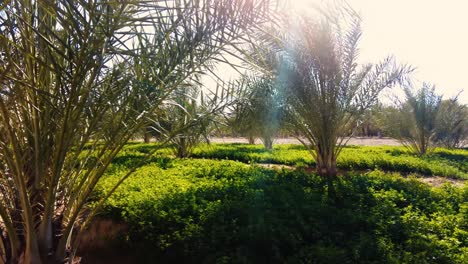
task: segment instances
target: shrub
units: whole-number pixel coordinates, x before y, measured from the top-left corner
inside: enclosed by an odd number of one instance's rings
[[[440,188],[432,188],[412,178],[404,179],[398,174],[388,174],[378,170],[365,174],[353,173],[336,181],[337,203],[330,204],[326,198],[326,183],[318,176],[299,170],[269,170],[232,161],[194,160],[173,160],[165,170],[154,163],[141,168],[107,201],[106,216],[127,222],[130,227],[128,235],[122,242],[143,261],[158,259],[161,263],[239,263],[352,263],[462,263],[467,259],[468,187],[458,188],[447,185]],[[100,185],[101,196],[118,179],[118,175],[109,175]]]
[[[417,156],[413,154],[405,148],[401,147],[385,147],[345,146],[337,162],[338,168],[345,170],[368,170],[381,169],[387,171],[397,171],[405,174],[414,173],[425,175],[431,175],[444,176],[454,178],[468,179],[468,151],[464,150],[451,150],[439,148],[435,149],[432,153],[421,156]],[[291,165],[302,165],[315,166],[315,162],[305,148],[299,145],[278,145],[274,147],[272,151],[268,151],[257,145],[235,144],[212,144],[198,147],[194,152],[193,156],[197,158],[224,159],[239,161],[246,163],[267,163]]]

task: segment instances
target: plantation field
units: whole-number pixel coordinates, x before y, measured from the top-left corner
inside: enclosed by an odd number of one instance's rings
[[[420,157],[414,155],[403,147],[379,146],[380,147],[360,146],[346,146],[338,158],[337,167],[343,170],[369,170],[380,169],[386,171],[393,171],[405,174],[413,173],[425,176],[442,176],[451,178],[468,179],[468,151],[464,150],[458,150],[436,149],[433,153]],[[219,144],[203,145],[195,149],[193,157],[199,158],[220,159],[226,159],[240,161],[246,163],[266,163],[281,164],[299,166],[314,166],[315,162],[309,152],[301,145],[284,144],[275,146],[272,152],[264,149],[262,145],[235,144]]]
[[[328,198],[326,181],[309,171],[314,162],[309,153],[300,145],[278,145],[270,152],[257,145],[235,144],[213,144],[197,147],[191,159],[174,159],[170,148],[161,148],[123,184],[107,202],[101,218],[110,219],[124,226],[125,231],[108,243],[115,254],[131,255],[134,263],[267,263],[466,263],[468,259],[468,184],[463,180],[468,179],[468,150],[437,149],[432,154],[420,157],[414,156],[401,147],[366,147],[346,146],[338,160],[341,176],[335,183],[336,199],[332,201]],[[99,197],[106,194],[121,176],[158,145],[134,143],[127,145],[113,162],[108,173],[101,182],[95,196]],[[445,184],[435,188],[417,179],[433,175],[459,179],[459,185]],[[288,169],[269,169],[258,165],[262,163],[289,165]]]

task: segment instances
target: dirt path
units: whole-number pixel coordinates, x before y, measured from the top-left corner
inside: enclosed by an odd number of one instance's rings
[[[432,186],[433,186],[437,187],[442,185],[447,182],[448,182],[454,185],[454,186],[461,187],[465,184],[466,180],[460,179],[453,179],[444,177],[436,176],[428,176],[430,177],[416,178],[419,180]]]
[[[392,138],[371,138],[358,137],[354,138],[351,138],[347,144],[348,145],[352,145],[375,146],[384,146],[382,145],[391,146],[401,146],[401,144],[396,140]],[[232,137],[214,137],[216,138],[211,138],[211,142],[216,143],[248,143],[248,139],[241,137],[236,138]],[[274,140],[274,144],[301,144],[301,142],[295,138],[277,138]],[[257,144],[261,144],[261,142],[258,138],[255,143]]]

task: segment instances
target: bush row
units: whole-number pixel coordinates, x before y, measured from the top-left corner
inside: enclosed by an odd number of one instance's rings
[[[344,148],[337,161],[337,165],[340,169],[349,170],[370,170],[379,169],[387,171],[394,171],[404,173],[416,173],[424,175],[432,175],[450,177],[455,178],[468,179],[468,150],[457,150],[437,149],[431,154],[420,157],[414,155],[410,153],[403,147],[380,147],[348,146]],[[291,165],[302,165],[313,166],[316,164],[311,155],[302,145],[276,145],[272,151],[267,151],[260,145],[234,144],[212,144],[210,145],[203,145],[195,149],[193,157],[201,158],[234,160],[249,163],[269,163]]]

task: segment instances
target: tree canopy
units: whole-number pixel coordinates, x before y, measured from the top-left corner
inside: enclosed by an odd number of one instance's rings
[[[256,50],[258,55],[252,59],[264,70],[265,74],[272,76],[276,79],[277,85],[287,97],[286,101],[288,120],[295,129],[299,130],[304,138],[299,138],[310,151],[317,163],[318,173],[322,175],[336,176],[336,159],[344,144],[356,128],[358,119],[362,116],[364,112],[377,102],[379,93],[384,89],[406,81],[407,76],[412,70],[410,66],[396,64],[391,56],[378,63],[359,65],[357,61],[359,53],[359,42],[361,35],[360,17],[351,10],[339,10],[339,12],[322,12],[318,19],[307,16],[297,16],[293,19],[287,17],[281,24],[266,28],[258,34],[262,41]],[[346,21],[345,26],[341,21]]]

